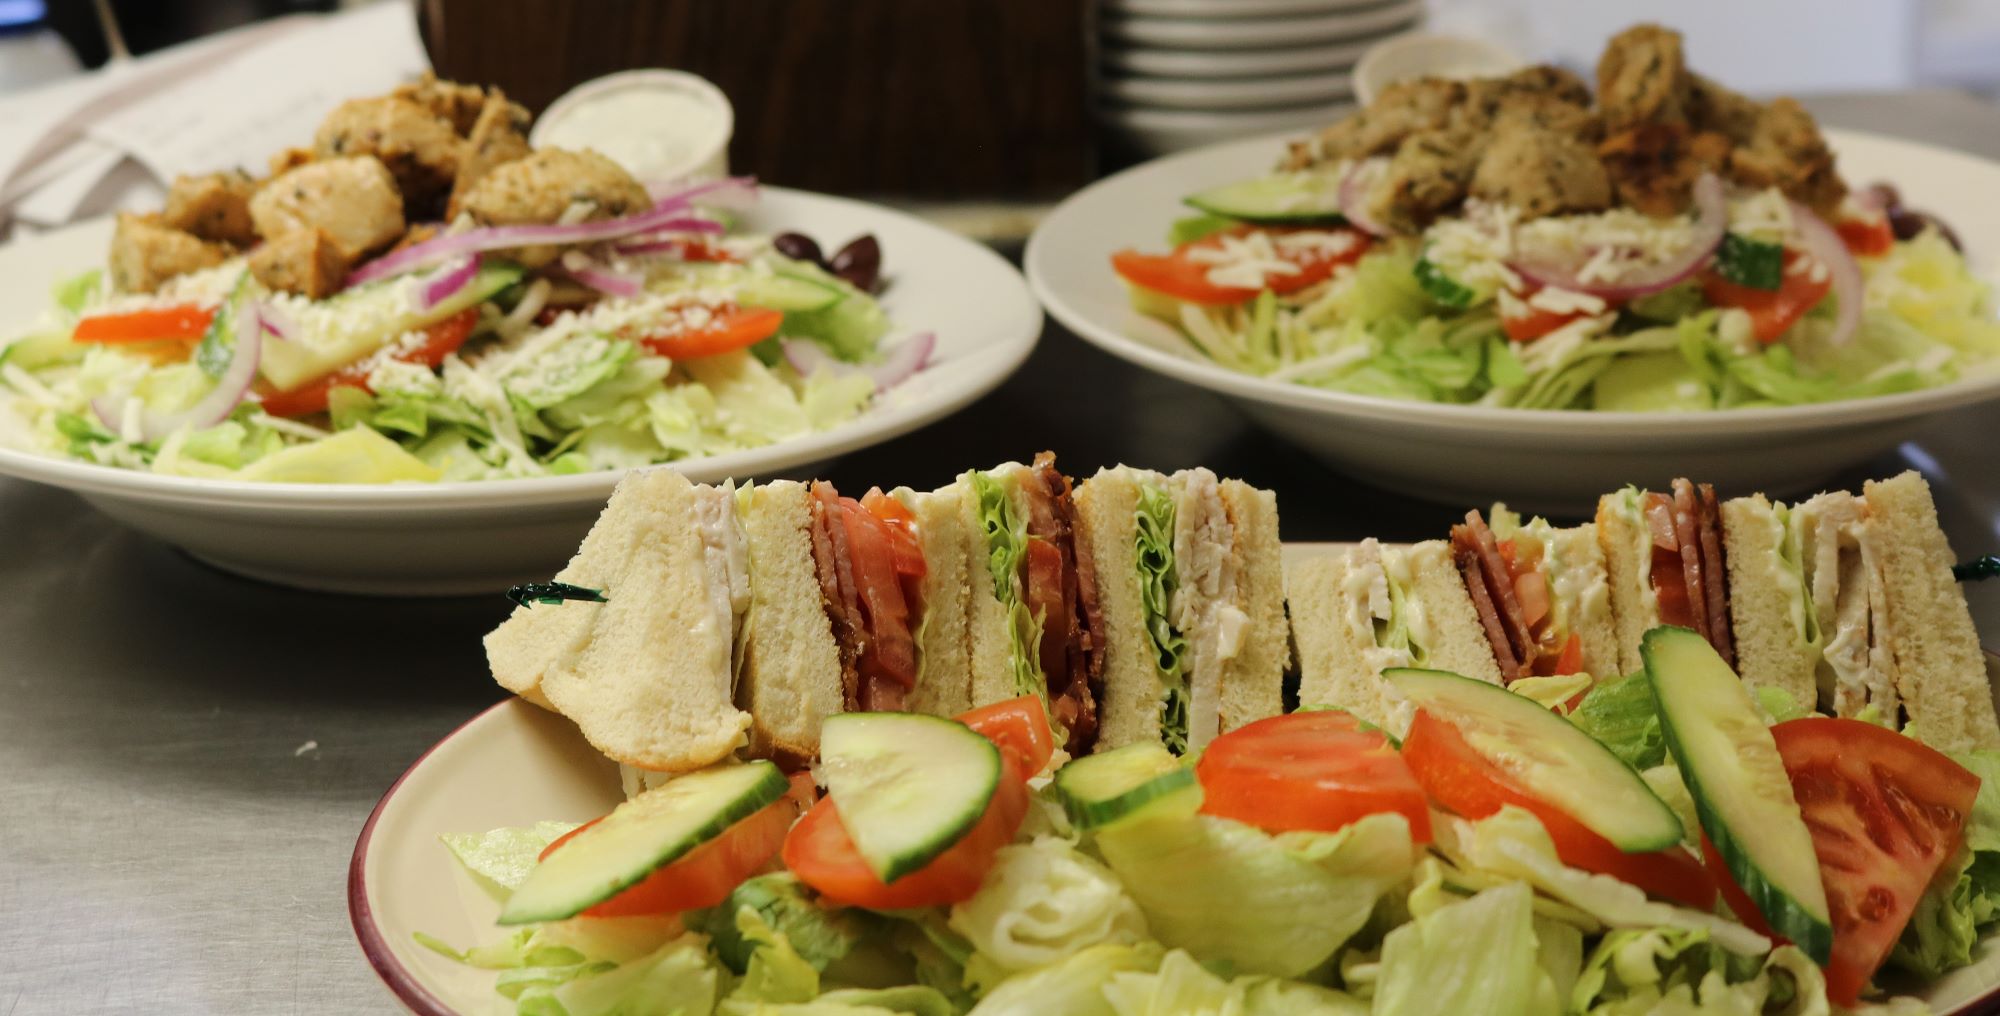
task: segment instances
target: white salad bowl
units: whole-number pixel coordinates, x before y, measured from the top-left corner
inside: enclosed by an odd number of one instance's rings
[[[470,968],[420,945],[414,935],[424,933],[461,950],[497,939],[498,904],[460,867],[438,837],[553,821],[583,822],[609,811],[623,799],[616,766],[592,749],[569,720],[512,697],[479,714],[417,759],[382,797],[360,833],[350,863],[347,886],[350,920],[368,962],[400,1002],[421,1016],[467,1016],[512,1013],[514,1008],[494,991],[494,972]],[[1989,936],[1975,962],[1930,985],[1923,997],[1937,1016],[1983,1016],[2000,1011],[2000,950]],[[1300,544],[1285,547],[1288,556],[1325,553],[1330,545]]]
[[[1940,413],[2000,397],[2000,371],[1921,391],[1822,404],[1695,413],[1532,410],[1437,404],[1329,391],[1232,371],[1205,358],[1173,328],[1132,311],[1125,287],[1109,267],[1112,253],[1125,248],[1160,249],[1169,222],[1187,212],[1180,199],[1201,189],[1270,171],[1289,136],[1265,136],[1191,151],[1135,167],[1078,192],[1055,209],[1031,237],[1024,260],[1031,286],[1057,321],[1084,339],[1139,366],[1221,393],[1257,421],[1335,468],[1380,486],[1432,500],[1473,505],[1499,500],[1540,513],[1588,514],[1600,494],[1628,483],[1660,487],[1676,476],[1699,478],[1728,491],[1763,490],[1773,495],[1799,493],[1841,469],[1890,450]],[[1891,181],[1909,205],[1940,215],[1962,237],[1975,271],[1989,279],[2000,252],[2000,164],[1945,149],[1858,132],[1828,130],[1843,175],[1854,184]]]
[[[618,471],[526,479],[426,484],[310,485],[200,479],[121,469],[0,447],[0,473],[72,490],[106,514],[228,571],[295,587],[377,595],[448,595],[485,593],[549,576],[570,557],[619,478]],[[930,365],[843,426],[764,447],[675,461],[671,466],[697,482],[808,474],[834,458],[916,429],[969,404],[1011,375],[1033,350],[1043,318],[1019,273],[991,249],[908,215],[867,203],[779,188],[764,188],[762,201],[743,216],[752,231],[799,231],[836,245],[865,232],[879,238],[889,287],[881,299],[894,325],[890,343],[920,331],[935,332],[937,343]],[[112,225],[101,220],[0,247],[0,337],[25,329],[46,306],[53,283],[103,263]]]

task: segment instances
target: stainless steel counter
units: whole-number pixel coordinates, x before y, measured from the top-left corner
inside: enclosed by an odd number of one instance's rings
[[[506,612],[502,598],[450,601],[345,599],[270,587],[222,574],[117,526],[70,495],[0,479],[0,1016],[137,1012],[352,1013],[394,1009],[355,946],[345,907],[345,871],[355,836],[380,793],[429,745],[501,695],[485,674],[479,637]],[[1335,475],[1254,429],[1215,397],[1135,370],[1053,328],[1018,377],[959,417],[840,462],[832,477],[845,487],[939,484],[961,469],[1054,448],[1074,474],[1121,460],[1165,469],[1201,463],[1279,491],[1287,539],[1422,538],[1441,534],[1460,509],[1408,501]],[[1914,463],[1931,474],[1954,545],[1964,555],[2000,548],[2000,480],[1990,448],[2000,422],[2000,407],[1948,417],[1903,451],[1839,479],[1850,486]],[[2000,158],[2000,107],[1949,92],[1828,98],[1811,104],[1826,122],[1938,142]],[[1983,630],[2000,634],[2000,589],[1974,590]]]

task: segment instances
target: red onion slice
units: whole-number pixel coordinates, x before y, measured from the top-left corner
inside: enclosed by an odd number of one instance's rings
[[[1542,286],[1582,293],[1613,301],[1627,300],[1665,290],[1692,276],[1720,246],[1728,224],[1728,204],[1722,180],[1713,174],[1705,174],[1694,184],[1693,195],[1696,214],[1695,235],[1687,246],[1664,261],[1627,274],[1615,283],[1586,282],[1577,277],[1579,265],[1559,263],[1550,258],[1527,253],[1509,261],[1509,267],[1522,276]]]
[[[781,346],[786,361],[803,377],[809,377],[820,369],[825,369],[838,376],[861,372],[874,380],[878,394],[894,388],[927,366],[935,347],[935,333],[923,332],[912,336],[892,348],[880,364],[864,367],[838,360],[818,344],[809,340],[784,339]]]
[[[142,440],[149,442],[161,441],[183,427],[201,429],[222,423],[243,399],[255,377],[260,360],[262,335],[270,329],[263,316],[264,307],[256,303],[247,303],[240,308],[232,356],[209,393],[188,409],[172,414],[157,414],[149,410],[142,410],[139,421]],[[106,427],[123,433],[123,406],[108,396],[99,396],[91,401],[92,409]]]
[[[720,223],[688,213],[689,195],[708,193],[730,195],[743,188],[754,188],[754,180],[732,178],[704,188],[696,188],[668,198],[643,213],[618,218],[566,225],[541,224],[490,227],[439,237],[392,252],[358,267],[345,281],[350,286],[366,283],[459,255],[531,245],[587,243],[621,238],[639,233],[677,232],[720,233],[725,229]]]
[[[1865,302],[1865,285],[1859,265],[1836,230],[1806,206],[1794,201],[1789,203],[1794,225],[1806,253],[1825,265],[1830,274],[1832,292],[1837,302],[1836,322],[1824,341],[1837,348],[1852,340],[1860,326]]]
[[[1375,236],[1388,236],[1391,231],[1365,213],[1366,196],[1375,182],[1388,169],[1389,159],[1377,156],[1354,163],[1343,176],[1337,192],[1337,203],[1342,215],[1354,227]]]
[[[625,298],[637,297],[644,292],[644,278],[640,274],[616,271],[594,261],[579,251],[570,251],[562,258],[562,267],[570,277],[585,285],[611,296]]]
[[[476,254],[443,266],[421,285],[419,297],[421,308],[428,311],[460,291],[474,279],[480,267],[480,259]]]

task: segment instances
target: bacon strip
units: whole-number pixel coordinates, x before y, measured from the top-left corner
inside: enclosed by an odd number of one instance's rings
[[[1730,613],[1727,608],[1727,576],[1725,552],[1719,518],[1719,505],[1712,484],[1699,484],[1699,540],[1703,562],[1710,642],[1728,665],[1735,667]]]
[[[1465,523],[1452,527],[1451,536],[1456,561],[1485,627],[1504,680],[1510,682],[1527,675],[1536,655],[1535,642],[1496,539],[1478,511],[1467,512]]]
[[[1707,599],[1707,589],[1701,552],[1699,496],[1694,485],[1686,479],[1678,478],[1672,482],[1672,516],[1693,629],[1713,645],[1715,640],[1712,634]]]
[[[1094,634],[1101,622],[1094,572],[1086,576],[1087,563],[1081,562],[1077,551],[1075,515],[1070,482],[1055,466],[1053,453],[1043,451],[1019,479],[1027,508],[1026,527],[1031,541],[1043,541],[1054,549],[1054,576],[1030,577],[1029,601],[1043,606],[1043,636],[1038,651],[1047,686],[1053,718],[1069,732],[1065,748],[1074,755],[1087,752],[1097,734],[1096,695],[1101,690],[1103,665]],[[1041,582],[1049,582],[1054,588],[1038,588]]]
[[[850,551],[836,491],[831,484],[815,480],[810,486],[814,555],[821,588],[823,606],[830,621],[841,660],[844,711],[857,711],[864,707],[858,664],[867,638],[851,564]]]

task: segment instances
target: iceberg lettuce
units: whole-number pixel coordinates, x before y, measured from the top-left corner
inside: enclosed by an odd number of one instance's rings
[[[1365,924],[1382,894],[1411,873],[1417,857],[1406,822],[1399,814],[1372,815],[1335,833],[1294,832],[1273,836],[1248,825],[1211,816],[1162,811],[1098,830],[1095,846],[1141,908],[1154,935],[1167,946],[1187,950],[1200,959],[1240,971],[1294,977],[1321,965]]]
[[[1019,516],[1002,481],[988,472],[975,470],[966,474],[976,500],[976,510],[988,549],[987,566],[995,597],[1010,616],[1013,641],[1008,658],[1019,694],[1033,694],[1046,700],[1047,693],[1037,653],[1041,638],[1041,624],[1022,600],[1019,575],[1027,550],[1026,521]]]
[[[986,994],[971,1010],[972,1016],[1118,1016],[1104,990],[1116,973],[1153,971],[1160,963],[1160,948],[1149,942],[1136,944],[1103,944],[1087,947],[1050,966],[1014,975]]]
[[[1148,939],[1145,918],[1110,870],[1058,837],[1042,836],[1029,843],[1002,847],[976,895],[952,907],[947,924],[975,949],[967,974],[974,983],[990,985],[1013,973],[1054,964],[1090,946],[1105,944],[1135,944]]]
[[[556,839],[578,827],[575,822],[543,821],[529,827],[507,827],[476,834],[443,834],[439,837],[459,863],[489,895],[502,902],[522,883],[537,864],[540,852]]]
[[[1416,1016],[1446,1012],[1468,1016],[1526,1016],[1555,1011],[1555,987],[1538,962],[1531,889],[1522,882],[1510,882],[1444,906],[1390,931],[1383,943],[1373,998],[1373,1016]]]
[[[1177,510],[1172,495],[1158,484],[1142,484],[1135,512],[1135,548],[1143,619],[1155,657],[1155,667],[1163,689],[1160,724],[1162,741],[1176,754],[1185,753],[1187,744],[1188,693],[1183,661],[1188,648],[1185,638],[1174,628],[1170,618],[1170,605],[1177,586],[1173,540]]]
[[[1593,1016],[1696,1016],[1700,1014],[1826,1016],[1830,1013],[1820,970],[1795,947],[1781,946],[1763,957],[1737,955],[1715,946],[1704,931],[1685,928],[1623,929],[1606,935],[1593,951],[1570,996],[1570,1011]]]
[[[1114,1016],[1366,1016],[1369,1006],[1346,994],[1320,986],[1253,975],[1226,980],[1207,969],[1186,952],[1177,950],[1167,953],[1154,971],[1126,971],[1113,974],[1101,990]]]

